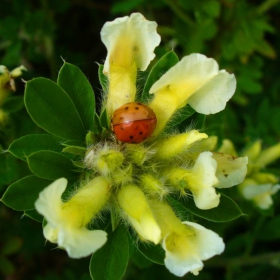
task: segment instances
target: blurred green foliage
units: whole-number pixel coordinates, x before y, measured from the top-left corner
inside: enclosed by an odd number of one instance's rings
[[[98,79],[98,67],[95,62],[102,63],[106,56],[106,50],[100,40],[100,30],[105,22],[137,11],[142,13],[147,19],[156,21],[159,26],[158,31],[162,38],[162,45],[155,50],[159,58],[173,48],[180,57],[191,53],[199,52],[216,59],[222,69],[226,69],[236,75],[238,84],[236,94],[223,112],[206,118],[205,132],[210,135],[217,135],[220,140],[227,138],[231,139],[239,150],[258,139],[262,139],[264,148],[270,146],[280,141],[280,100],[279,59],[280,37],[277,32],[280,28],[280,0],[205,0],[201,1],[187,0],[109,0],[105,1],[91,0],[72,1],[64,0],[42,0],[38,1],[2,0],[0,11],[0,64],[11,69],[22,64],[29,70],[23,77],[24,81],[39,76],[56,79],[57,73],[63,63],[61,56],[68,62],[78,65],[88,78],[97,94],[101,91]],[[239,218],[236,222],[224,224],[203,221],[203,225],[218,232],[225,239],[226,249],[224,254],[205,263],[205,269],[197,276],[187,275],[184,279],[197,279],[201,280],[216,279],[280,279],[280,238],[279,227],[280,199],[279,194],[274,197],[275,208],[265,211],[258,210],[238,195],[236,188],[232,188],[229,192],[247,216]],[[85,280],[90,279],[88,272],[88,259],[70,260],[64,251],[50,250],[51,246],[45,245],[40,225],[24,216],[20,221],[20,215],[0,204],[0,279],[16,279],[45,280],[50,279]],[[20,108],[17,112],[9,112],[7,122],[1,125],[0,144],[5,151],[13,140],[29,133],[42,133],[40,129],[34,125],[24,108]],[[152,264],[139,253],[134,252],[132,260],[124,279],[178,279],[161,266]],[[29,173],[26,163],[19,161],[7,153],[2,153],[0,159],[0,196],[9,184]],[[19,97],[23,95],[24,84],[18,79],[17,90],[12,96]],[[279,160],[269,168],[275,175],[279,175]],[[99,103],[102,97],[96,96]],[[196,223],[201,221],[196,217]]]

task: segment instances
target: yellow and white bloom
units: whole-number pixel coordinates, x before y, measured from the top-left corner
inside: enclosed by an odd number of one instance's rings
[[[113,112],[123,104],[134,101],[136,92],[136,80],[137,68],[142,71],[146,70],[151,60],[155,58],[154,49],[160,44],[160,37],[156,30],[157,26],[156,22],[149,21],[144,18],[142,14],[138,13],[134,13],[129,17],[127,16],[115,19],[114,21],[105,23],[101,31],[101,39],[107,49],[107,55],[104,66],[104,74],[108,76],[109,80],[109,89],[106,107],[110,117]]]
[[[280,185],[278,184],[267,183],[265,184],[261,184],[257,181],[253,179],[249,178],[245,179],[243,183],[239,186],[239,189],[241,193],[244,197],[245,199],[253,201],[254,204],[261,209],[265,210],[270,208],[273,204],[272,195],[276,194],[280,189]]]
[[[154,135],[159,134],[163,129],[168,121],[177,110],[188,104],[199,113],[206,114],[214,114],[219,112],[225,108],[227,101],[231,98],[235,91],[236,87],[236,80],[234,75],[229,73],[224,70],[219,70],[219,66],[215,60],[200,54],[192,54],[185,57],[162,76],[158,81],[154,83],[150,90],[150,94],[154,94],[154,98],[149,105],[153,109],[159,120]]]
[[[181,222],[168,204],[154,201],[151,204],[152,209],[157,221],[160,226],[162,233],[162,246],[166,253],[164,262],[169,271],[175,275],[180,277],[185,275],[186,273],[191,272],[195,275],[198,275],[199,271],[203,268],[203,261],[223,252],[225,247],[223,240],[214,232],[192,222]]]
[[[242,183],[247,173],[247,171],[248,157],[237,157],[232,155],[221,153],[217,153],[213,152],[213,158],[216,160],[217,164],[217,169],[216,174],[219,181],[219,183],[214,187],[219,188],[228,188],[239,184]]]
[[[210,152],[202,152],[199,156],[195,162],[194,166],[189,170],[181,168],[174,168],[169,170],[166,175],[171,184],[173,184],[179,188],[187,189],[190,190],[193,196],[196,206],[201,209],[210,209],[218,206],[220,199],[220,194],[217,194],[215,190],[215,186],[218,182],[218,178],[216,177],[217,163],[213,158],[213,154]]]
[[[67,202],[62,202],[61,197],[67,186],[67,180],[63,178],[58,179],[48,186],[40,193],[39,197],[35,203],[36,210],[46,219],[47,223],[43,231],[46,239],[53,243],[57,243],[59,247],[61,247],[65,249],[70,257],[77,258],[86,257],[103,246],[107,239],[107,232],[100,230],[89,230],[87,227],[88,224],[107,202],[109,191],[109,186],[106,180],[101,177],[96,177],[84,186]]]

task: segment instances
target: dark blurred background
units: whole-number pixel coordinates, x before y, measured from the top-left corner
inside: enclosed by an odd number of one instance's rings
[[[38,1],[0,0],[0,65],[6,65],[10,70],[22,64],[28,69],[21,78],[28,80],[34,77],[42,76],[55,80],[64,60],[80,67],[92,84],[96,97],[100,100],[100,86],[97,73],[98,67],[97,63],[103,63],[106,56],[106,50],[100,39],[100,30],[105,22],[135,12],[140,12],[149,20],[154,20],[159,24],[158,31],[162,38],[161,45],[156,50],[157,58],[151,63],[150,67],[166,52],[173,49],[180,57],[196,52],[202,53],[217,60],[221,68],[236,74],[238,86],[235,96],[228,104],[225,111],[206,118],[205,132],[210,135],[217,135],[220,141],[229,137],[240,151],[255,140],[261,139],[265,148],[280,141],[280,85],[279,73],[280,19],[280,1],[276,0],[200,0],[117,0],[98,1],[94,0],[42,0]],[[41,224],[7,208],[1,202],[0,207],[0,279],[12,280],[27,279],[33,280],[76,279],[83,280],[90,279],[88,268],[89,258],[78,260],[70,260],[64,251],[55,249],[50,244],[46,244],[42,234]],[[279,194],[275,199],[276,208],[264,214],[253,208],[250,219],[242,218],[235,222],[227,224],[202,224],[210,227],[224,236],[228,248],[225,256],[237,262],[209,261],[201,274],[196,277],[188,274],[184,279],[247,279],[280,279],[280,257],[273,262],[266,261],[242,265],[243,252],[247,250],[250,256],[279,251],[280,245],[278,237],[271,240],[258,241],[258,233],[263,226],[272,219],[278,219],[280,229],[279,208]],[[4,151],[15,138],[31,133],[41,133],[40,129],[36,127],[23,108],[16,112],[9,114],[9,121],[1,124],[0,143]],[[146,261],[138,254],[133,257],[124,279],[177,279],[164,268]],[[25,164],[17,160],[7,153],[2,153],[0,160],[0,192],[1,196],[9,184],[29,172]],[[23,96],[24,83],[18,78],[16,96]],[[279,176],[279,161],[269,168]]]

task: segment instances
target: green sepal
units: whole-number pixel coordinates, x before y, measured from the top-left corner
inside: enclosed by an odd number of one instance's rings
[[[104,66],[100,64],[99,63],[98,73],[99,81],[102,88],[103,92],[107,92],[108,88],[108,79],[103,73]]]
[[[109,129],[110,127],[110,122],[108,117],[106,108],[101,112],[100,117],[100,124],[101,128],[104,128]]]
[[[30,169],[35,175],[41,178],[53,180],[63,177],[67,178],[67,179],[76,177],[77,175],[73,170],[73,166],[71,160],[65,156],[59,153],[51,151],[40,151],[32,154],[28,157],[27,162]]]
[[[22,178],[9,186],[1,199],[2,202],[7,206],[15,210],[20,211],[31,210],[35,209],[34,204],[38,197],[40,192],[52,182],[45,179],[39,178],[33,175]]]
[[[61,139],[61,138],[54,136],[46,134],[30,134],[32,135],[27,135],[15,140],[16,141],[12,142],[8,149],[8,151],[16,157],[22,160],[27,161],[27,157],[31,155],[32,153],[43,150],[50,150],[59,152],[62,150]]]
[[[91,146],[92,145],[97,142],[98,142],[99,138],[94,132],[88,132],[86,136],[86,143],[87,147]]]
[[[78,141],[74,140],[67,140],[69,141],[65,141],[61,142],[61,145],[63,146],[70,147],[68,146],[73,146],[86,147],[86,146],[85,142]]]
[[[151,97],[151,94],[149,94],[149,91],[153,84],[165,73],[172,67],[179,62],[179,58],[178,57],[174,51],[170,51],[161,57],[151,70],[147,78],[142,94],[141,98],[141,102],[146,103],[148,102]]]
[[[129,256],[129,243],[127,234],[127,230],[122,226],[118,226],[118,227],[115,231],[108,235],[108,239],[104,246],[92,255],[90,263],[90,274],[93,280],[121,280],[126,270],[128,264]]]
[[[175,114],[167,124],[165,130],[167,133],[171,133],[174,132],[174,128],[178,128],[180,125],[181,124],[189,118],[196,112],[193,108],[188,105],[186,105],[186,106],[177,111]],[[191,122],[188,123],[191,124]]]
[[[167,197],[169,202],[178,212],[182,214],[182,218],[188,220],[189,216],[189,212],[199,217],[210,221],[219,223],[224,222],[228,222],[236,219],[243,215],[244,215],[238,205],[230,198],[223,194],[221,194],[220,201],[219,205],[214,208],[206,210],[202,210],[196,207],[195,202],[191,199],[184,201],[179,201],[171,197]]]
[[[102,134],[101,135],[102,139],[105,139],[109,137],[110,135],[110,131],[109,133],[108,129],[104,128],[102,130]]]
[[[26,86],[24,99],[26,108],[33,121],[40,127],[52,134],[68,140],[77,140],[84,141],[86,131],[81,119],[76,109],[74,104],[70,98],[65,92],[64,90],[51,80],[43,78],[36,78],[27,82]]]
[[[80,169],[84,169],[85,167],[84,163],[81,161],[76,161],[72,160],[72,162],[74,166],[79,168]]]
[[[85,156],[85,153],[87,149],[83,147],[77,146],[68,146],[64,148],[63,148],[62,152],[69,153],[75,155],[77,155],[83,157]]]
[[[86,131],[93,129],[93,117],[95,113],[95,99],[94,92],[88,80],[81,70],[76,66],[66,62],[65,61],[59,72],[57,84],[66,92],[74,104]]]
[[[94,116],[93,115],[94,123],[93,133],[98,134],[100,134],[102,130],[100,123],[100,118],[97,114],[96,112]]]

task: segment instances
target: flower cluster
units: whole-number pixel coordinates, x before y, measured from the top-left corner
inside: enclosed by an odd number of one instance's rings
[[[89,255],[101,247],[107,241],[107,233],[103,230],[92,230],[89,226],[93,220],[100,218],[102,211],[110,211],[113,216],[117,215],[136,232],[140,241],[161,244],[165,252],[165,265],[174,275],[181,276],[189,272],[197,275],[203,266],[203,261],[223,252],[224,248],[223,240],[216,233],[190,221],[181,221],[180,217],[169,201],[168,196],[192,196],[197,207],[204,210],[219,206],[220,195],[215,188],[226,188],[243,182],[247,169],[247,157],[237,157],[226,154],[210,152],[201,148],[202,142],[207,140],[207,135],[196,130],[188,130],[183,133],[166,134],[165,128],[177,111],[188,104],[197,112],[203,114],[213,114],[223,110],[234,93],[236,85],[235,77],[224,70],[220,70],[216,61],[201,54],[192,54],[185,57],[155,81],[149,90],[150,96],[147,104],[157,116],[157,125],[151,137],[138,144],[119,142],[109,127],[109,132],[101,137],[96,136],[92,144],[88,146],[82,163],[87,176],[80,182],[80,186],[73,195],[62,201],[62,195],[66,188],[67,180],[61,177],[43,190],[35,204],[37,211],[45,217],[44,236],[50,241],[65,249],[70,257],[77,258]],[[103,108],[110,120],[115,110],[127,103],[136,101],[137,90],[136,86],[137,72],[146,70],[151,60],[155,57],[154,48],[160,44],[160,37],[156,31],[157,23],[146,20],[140,13],[135,13],[128,17],[119,18],[104,25],[101,31],[101,38],[107,49],[107,54],[103,72],[108,80],[108,88],[105,94]]]

